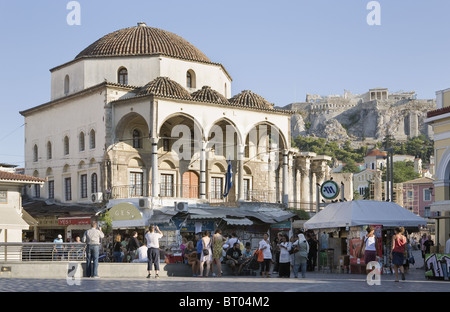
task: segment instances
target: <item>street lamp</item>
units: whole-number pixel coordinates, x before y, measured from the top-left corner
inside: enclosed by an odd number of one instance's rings
[[[386,178],[387,191],[386,194],[386,201],[393,201],[393,148],[388,148],[384,151],[387,152]]]

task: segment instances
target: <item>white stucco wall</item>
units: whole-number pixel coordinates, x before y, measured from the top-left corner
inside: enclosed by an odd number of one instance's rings
[[[128,71],[128,85],[138,87],[143,86],[161,76],[168,77],[187,89],[189,92],[193,92],[206,85],[217,91],[228,98],[231,98],[231,80],[220,65],[188,61],[174,58],[159,56],[136,56],[132,57],[115,57],[93,58],[82,59],[77,61],[66,64],[51,70],[51,101],[65,96],[64,89],[64,82],[67,74],[70,79],[69,95],[96,85],[105,81],[114,83],[118,83],[118,72],[120,68],[125,67]],[[195,88],[187,88],[186,77],[188,70],[194,70],[196,78]]]
[[[83,201],[90,201],[90,196],[82,201],[79,197],[79,175],[84,172],[96,172],[100,183],[99,163],[102,159],[104,153],[105,137],[105,113],[104,109],[105,101],[105,91],[78,97],[70,101],[59,102],[58,104],[49,106],[25,117],[25,162],[26,174],[34,176],[37,171],[39,178],[46,178],[54,180],[55,199],[64,202],[64,177],[72,177],[72,202]],[[91,129],[95,129],[95,148],[91,149],[89,143],[89,134]],[[79,151],[79,136],[82,131],[85,135],[85,151]],[[64,155],[64,136],[69,137],[69,155]],[[52,158],[47,160],[47,141],[52,143]],[[33,148],[36,143],[38,147],[38,161],[33,161]],[[45,187],[41,191],[41,198],[48,198],[47,182]],[[63,169],[68,164],[69,171],[63,174]],[[88,194],[90,194],[90,181],[88,173]],[[96,162],[95,166],[89,164],[93,158]],[[82,168],[78,167],[82,161],[86,165]],[[47,177],[47,172],[51,170],[52,174]],[[32,190],[28,190],[32,194]]]

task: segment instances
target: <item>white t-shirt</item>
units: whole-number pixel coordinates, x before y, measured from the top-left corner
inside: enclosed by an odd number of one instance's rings
[[[159,239],[163,237],[163,235],[158,233],[152,233],[148,232],[145,237],[146,237],[147,243],[147,247],[150,248],[159,248]]]
[[[365,237],[365,250],[372,251],[376,251],[375,241],[375,236],[371,236],[373,237]]]
[[[280,247],[280,255],[279,262],[282,263],[286,263],[290,261],[290,255],[288,250],[289,246],[289,242],[284,242],[279,245],[287,248]]]
[[[264,259],[271,259],[272,257],[270,246],[270,244],[264,240],[261,240],[259,243],[259,249],[263,251],[263,255]],[[265,247],[267,248],[263,249],[261,249]]]

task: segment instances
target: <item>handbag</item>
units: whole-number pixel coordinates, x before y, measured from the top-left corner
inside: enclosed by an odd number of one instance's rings
[[[264,258],[263,251],[258,249],[257,252],[257,262],[263,262],[264,260]]]
[[[209,250],[208,248],[210,247],[211,243],[210,241],[208,245],[206,248],[203,248],[202,252],[204,256],[208,256],[209,254]]]
[[[296,253],[299,252],[299,245],[297,244],[298,245],[293,245],[291,249],[290,251],[289,249],[289,254],[291,255]]]

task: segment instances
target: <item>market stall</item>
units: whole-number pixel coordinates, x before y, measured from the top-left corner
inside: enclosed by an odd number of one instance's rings
[[[304,224],[305,229],[317,231],[320,237],[325,234],[329,237],[327,249],[333,249],[334,253],[333,264],[335,268],[343,257],[348,256],[349,258],[350,271],[354,273],[361,273],[366,271],[363,268],[365,264],[363,259],[358,258],[357,253],[361,245],[362,239],[366,233],[366,228],[369,224],[376,229],[375,233],[382,248],[379,248],[382,265],[387,269],[390,265],[389,259],[390,241],[394,227],[403,226],[410,233],[418,230],[418,226],[425,226],[427,221],[395,203],[390,202],[363,200],[356,201],[342,202],[330,204],[324,209],[314,216]]]

